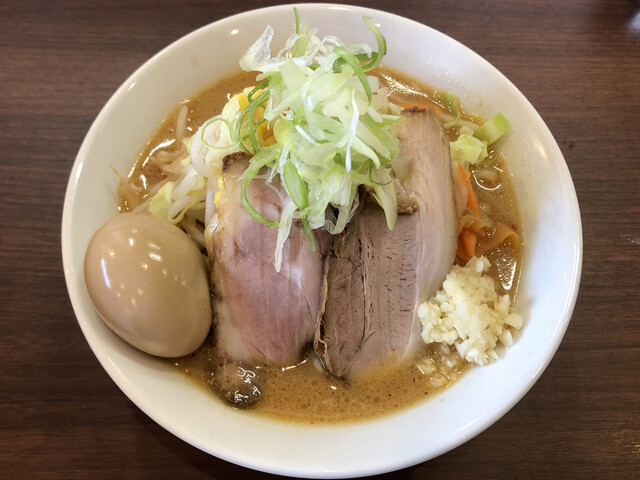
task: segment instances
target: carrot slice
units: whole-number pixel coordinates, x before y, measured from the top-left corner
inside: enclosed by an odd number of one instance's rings
[[[468,262],[471,257],[467,254],[465,250],[464,245],[462,245],[462,242],[458,242],[456,254],[456,262],[460,265],[464,265]]]
[[[467,191],[467,205],[475,215],[479,217],[481,216],[475,193],[473,190],[470,180],[470,173],[459,161],[457,165],[460,173],[460,177],[464,179]]]
[[[471,258],[476,254],[476,249],[478,241],[478,236],[483,237],[487,234],[484,229],[486,226],[481,214],[478,204],[476,196],[470,181],[470,172],[458,161],[457,166],[460,177],[464,183],[467,193],[467,206],[471,212],[466,220],[461,225],[458,248],[458,258],[466,257]],[[475,216],[476,220],[470,221],[473,217],[471,215]]]
[[[477,234],[469,229],[465,228],[462,233],[461,236],[465,251],[470,257],[474,256],[477,239]]]

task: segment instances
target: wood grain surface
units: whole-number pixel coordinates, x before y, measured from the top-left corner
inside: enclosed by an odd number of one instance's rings
[[[199,27],[229,15],[271,3],[262,1],[104,0],[100,2],[33,0],[3,0],[0,4],[0,176],[2,224],[0,238],[0,478],[236,478],[267,479],[273,476],[247,470],[210,456],[174,437],[143,414],[116,386],[99,365],[78,327],[67,293],[61,259],[60,232],[63,198],[74,157],[93,119],[118,86],[145,60],[173,41]],[[409,17],[437,29],[470,47],[502,71],[530,100],[552,131],[569,165],[580,203],[584,236],[584,258],[581,288],[572,322],[553,361],[531,391],[505,417],[473,440],[432,461],[378,478],[640,478],[640,5],[632,0],[454,1],[376,1],[358,3]]]

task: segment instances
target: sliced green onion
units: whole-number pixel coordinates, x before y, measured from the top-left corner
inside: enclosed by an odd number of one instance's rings
[[[236,128],[236,133],[239,138],[244,139],[248,137],[252,149],[251,153],[255,154],[260,150],[255,133],[257,125],[253,120],[254,114],[257,107],[263,108],[261,104],[269,98],[269,90],[265,89],[257,98],[253,99],[245,109],[240,113]],[[246,124],[247,136],[241,136],[242,127]],[[249,151],[244,144],[243,148],[248,151]]]
[[[397,221],[398,213],[398,209],[397,198],[395,192],[395,186],[390,183],[384,185],[380,185],[373,187],[373,195],[376,199],[379,205],[381,205],[384,211],[387,224],[389,230],[393,230]]]
[[[300,34],[300,22],[299,13],[296,7],[293,7],[295,20],[295,32],[296,34]]]
[[[292,121],[285,120],[284,118],[280,118],[275,121],[273,128],[273,133],[276,140],[279,144],[286,145],[291,145],[291,131],[295,128]]]
[[[203,144],[210,148],[224,149],[237,144],[240,140],[234,134],[235,130],[232,124],[228,120],[221,116],[217,116],[210,119],[203,124],[201,131],[200,138]],[[209,144],[205,141],[204,136],[206,129],[215,122],[220,122],[224,123],[227,127],[229,134],[232,143],[227,146],[217,146]]]
[[[266,166],[275,159],[277,159],[279,153],[277,149],[269,147],[265,147],[257,154],[252,158],[249,166],[242,175],[243,180],[241,192],[241,203],[246,212],[257,221],[271,228],[276,228],[280,225],[277,221],[269,220],[264,217],[252,206],[247,197],[247,190],[249,185],[262,168]]]
[[[347,223],[356,198],[357,188],[351,188],[348,204],[337,205],[338,215],[335,219],[335,223],[330,219],[325,221],[325,227],[330,234],[336,235],[342,232],[346,226]],[[332,217],[332,212],[330,208],[327,212],[328,216]]]
[[[270,227],[279,227],[275,258],[281,259],[283,246],[294,218],[301,221],[312,247],[316,248],[313,229],[323,226],[332,234],[342,232],[358,203],[358,194],[361,184],[370,191],[384,210],[389,228],[393,228],[397,215],[397,201],[389,165],[399,151],[398,132],[392,127],[403,118],[385,112],[396,111],[383,95],[377,96],[374,105],[372,85],[365,72],[377,68],[387,51],[386,41],[369,17],[362,19],[377,40],[377,52],[367,47],[348,47],[330,42],[319,49],[323,41],[312,33],[295,8],[296,30],[278,56],[270,58],[264,56],[273,35],[269,28],[244,55],[242,66],[258,72],[257,81],[261,82],[248,95],[249,105],[236,116],[236,137],[240,138],[242,148],[254,155],[247,170],[242,177],[242,205],[251,217]],[[266,219],[250,205],[247,196],[247,188],[263,167],[270,168],[265,177],[272,180],[277,174],[290,199],[281,211],[279,221]],[[265,121],[270,123],[276,144],[264,147],[257,128]],[[293,59],[314,52],[312,58],[302,66]],[[262,118],[255,119],[256,108],[265,108]],[[371,54],[352,54],[351,51],[372,52]]]
[[[346,63],[354,72],[360,81],[367,97],[369,104],[371,103],[372,97],[372,92],[364,71],[357,58],[346,50],[345,48],[336,46],[332,50],[338,55],[337,64],[340,70],[342,62]]]
[[[449,128],[460,124],[460,104],[458,96],[451,92],[439,92],[437,95],[437,99],[441,101],[445,105],[443,105],[450,113],[454,115],[454,119],[448,122],[444,123],[444,128]]]
[[[253,97],[258,91],[268,87],[269,83],[268,79],[267,81],[262,82],[257,85],[247,94],[247,98],[248,102],[251,102]]]
[[[296,24],[295,31],[297,35],[301,35],[296,41],[292,49],[291,54],[293,58],[302,56],[306,53],[309,41],[308,36],[306,33],[307,27],[306,22],[303,22],[302,29],[299,20],[299,15],[297,10],[294,6],[295,24]]]
[[[363,70],[366,72],[371,70],[375,68],[380,65],[382,59],[387,52],[386,40],[384,38],[377,27],[373,23],[369,17],[363,17],[363,20],[366,25],[372,32],[375,36],[378,48],[378,51],[372,53],[371,61],[367,64],[362,66]]]
[[[373,165],[371,162],[369,165],[369,178],[370,186],[376,185],[377,186],[385,186],[390,184],[393,182],[393,178],[392,178],[387,174],[388,179],[389,180],[380,182],[381,181],[377,181],[373,178],[374,172]]]
[[[317,244],[316,246],[315,236],[310,226],[307,218],[303,217],[301,220],[303,225],[304,230],[310,242],[313,253],[318,253],[317,250]]]
[[[287,192],[297,207],[301,210],[303,210],[307,208],[309,204],[308,193],[308,186],[302,179],[297,169],[291,160],[287,160],[284,166],[283,173],[283,178]]]

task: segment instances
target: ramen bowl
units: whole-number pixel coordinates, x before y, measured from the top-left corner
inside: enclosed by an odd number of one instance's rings
[[[217,81],[239,70],[238,59],[269,24],[276,30],[272,48],[277,51],[292,31],[293,10],[291,5],[255,10],[220,20],[183,37],[150,59],[126,80],[101,111],[86,136],[72,170],[65,199],[62,229],[63,260],[69,293],[78,322],[97,359],[121,390],[143,411],[164,428],[195,447],[227,461],[261,471],[312,478],[356,477],[395,470],[431,459],[471,439],[499,419],[522,398],[544,371],[559,345],[570,320],[578,291],[582,257],[581,223],[575,191],[565,161],[550,131],[531,104],[500,72],[468,48],[429,27],[389,13],[354,6],[307,4],[296,7],[322,35],[336,35],[348,43],[374,40],[361,18],[368,15],[387,39],[388,52],[383,64],[416,78],[436,88],[456,92],[467,110],[489,117],[500,110],[509,120],[513,130],[502,142],[502,150],[508,158],[523,217],[526,252],[517,305],[526,322],[513,346],[501,352],[499,360],[489,366],[473,368],[452,386],[407,409],[366,421],[328,425],[312,425],[279,421],[227,407],[203,389],[186,379],[168,363],[132,348],[113,333],[97,315],[86,290],[83,274],[84,255],[91,235],[109,217],[117,213],[117,178],[110,169],[127,172],[162,120],[184,99],[192,97]]]

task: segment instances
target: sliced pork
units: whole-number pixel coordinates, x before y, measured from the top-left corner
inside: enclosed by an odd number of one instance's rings
[[[268,227],[251,218],[242,207],[240,174],[247,168],[249,157],[240,153],[225,157],[219,206],[215,217],[210,254],[212,267],[211,280],[214,293],[214,320],[217,344],[223,356],[232,361],[251,363],[283,363],[295,361],[300,355],[305,345],[312,340],[320,306],[320,294],[323,275],[323,258],[313,252],[301,224],[294,221],[290,234],[283,248],[281,270],[277,273],[274,268],[274,255],[278,229]],[[287,197],[277,182],[269,183],[262,179],[255,179],[248,188],[247,197],[252,206],[266,218],[277,220]]]
[[[409,178],[401,179],[408,186],[418,205],[416,231],[420,248],[417,270],[417,278],[420,294],[420,301],[428,300],[442,284],[454,261],[457,242],[457,217],[451,163],[449,152],[449,141],[445,130],[433,110],[414,109],[403,111],[405,119],[400,136],[400,152],[395,161],[408,163]]]
[[[366,372],[381,364],[411,356],[420,341],[420,326],[417,314],[418,305],[429,298],[441,285],[454,262],[457,240],[456,217],[448,139],[442,125],[432,110],[413,109],[405,111],[401,137],[401,150],[394,166],[399,173],[404,204],[412,205],[412,214],[400,215],[393,231],[387,230],[384,213],[380,207],[366,202],[337,240],[327,261],[324,285],[324,312],[315,336],[315,349],[329,371],[339,377],[350,377]]]

